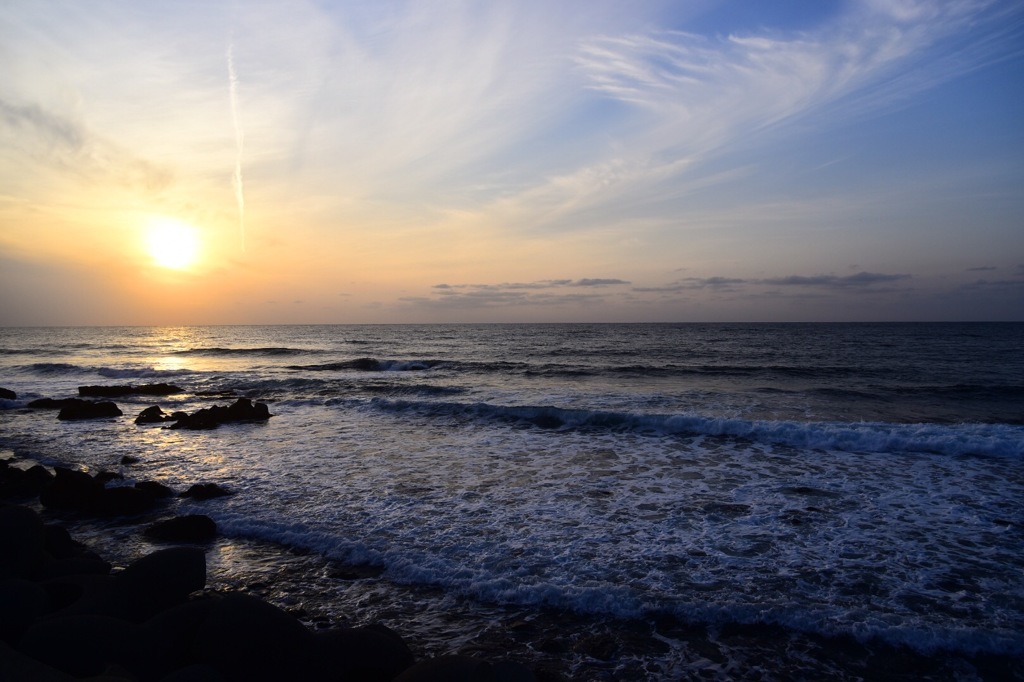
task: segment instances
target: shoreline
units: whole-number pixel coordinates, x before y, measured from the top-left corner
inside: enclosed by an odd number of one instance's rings
[[[406,682],[480,674],[485,679],[517,681],[561,679],[540,675],[511,659],[417,651],[394,629],[379,622],[357,624],[305,606],[305,575],[330,568],[325,559],[298,554],[282,546],[216,537],[205,542],[157,541],[145,538],[142,532],[167,519],[171,504],[153,504],[150,509],[129,514],[105,513],[55,504],[52,490],[73,471],[56,466],[54,476],[43,475],[48,468],[27,458],[0,457],[0,643],[0,678],[14,680],[223,680],[302,679],[400,680]],[[163,622],[184,618],[191,622],[168,633]],[[345,579],[360,580],[359,567],[350,567]],[[231,563],[248,563],[248,568],[226,568]],[[342,567],[334,567],[334,577],[346,573]],[[253,647],[253,637],[267,649]],[[300,580],[278,581],[290,575]],[[218,641],[205,641],[212,632]]]
[[[0,497],[0,507],[28,509],[47,525],[61,526],[111,564],[111,575],[122,573],[142,558],[175,547],[193,548],[204,556],[204,585],[187,597],[190,602],[240,595],[269,606],[316,638],[321,633],[383,627],[395,635],[418,665],[490,665],[516,676],[496,679],[549,681],[579,679],[744,679],[761,665],[784,657],[791,672],[767,679],[785,679],[798,670],[812,676],[826,674],[835,679],[855,679],[866,670],[885,671],[887,679],[959,679],[967,664],[979,680],[1024,679],[1024,666],[1012,657],[997,655],[968,656],[948,651],[928,656],[881,642],[858,643],[850,638],[834,638],[794,632],[768,624],[734,624],[720,628],[682,623],[668,616],[629,621],[527,607],[481,605],[432,587],[396,585],[372,567],[352,566],[273,542],[220,536],[205,543],[157,543],[142,536],[147,525],[173,514],[177,498],[141,514],[103,517],[81,511],[48,508],[33,494],[12,495],[8,484]],[[9,457],[2,465],[4,482],[12,470],[26,471],[33,460]],[[17,639],[8,636],[3,658],[9,658]],[[135,675],[120,679],[143,680],[164,678]],[[59,618],[60,613],[49,613],[41,618]],[[397,675],[373,679],[399,679]],[[414,674],[400,679],[417,680]]]

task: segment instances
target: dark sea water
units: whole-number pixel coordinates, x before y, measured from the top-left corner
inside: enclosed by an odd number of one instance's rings
[[[126,481],[157,480],[180,490],[197,481],[217,482],[238,494],[201,503],[181,501],[175,512],[212,515],[225,537],[207,553],[213,584],[261,593],[316,625],[381,621],[398,629],[421,654],[459,651],[506,655],[567,679],[1024,679],[1024,324],[577,324],[565,325],[287,326],[144,328],[0,328],[0,385],[18,392],[17,400],[0,400],[0,449],[18,457],[122,472]],[[116,399],[125,417],[60,423],[53,412],[25,408],[35,397],[75,397],[79,385],[176,383],[186,392],[158,400],[141,396]],[[271,421],[195,432],[132,423],[147,405],[187,411],[229,402],[239,395],[268,402]],[[118,557],[150,552],[124,524],[95,528],[95,539]]]

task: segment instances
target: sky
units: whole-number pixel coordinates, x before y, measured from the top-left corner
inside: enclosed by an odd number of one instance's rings
[[[276,1],[8,0],[0,12],[0,326],[331,323],[1024,320],[1024,4],[1016,0],[700,0]]]

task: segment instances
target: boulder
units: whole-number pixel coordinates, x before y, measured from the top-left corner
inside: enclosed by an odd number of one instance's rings
[[[145,654],[139,627],[120,619],[99,615],[70,615],[38,620],[30,627],[22,638],[19,647],[22,653],[67,674],[81,678],[102,675],[109,666],[116,665],[132,670],[139,669]]]
[[[86,473],[61,467],[55,467],[55,476],[53,481],[41,491],[39,499],[42,504],[49,508],[83,511],[90,510],[95,506],[99,496],[103,494],[104,488],[103,484]]]
[[[175,429],[202,430],[215,428],[221,424],[239,422],[266,421],[272,416],[266,404],[259,402],[253,404],[248,398],[239,398],[236,402],[227,407],[217,405],[199,410],[191,415],[180,416],[170,428]]]
[[[54,477],[50,471],[41,465],[35,465],[27,470],[8,466],[5,461],[0,460],[0,497],[7,498],[30,497],[36,496],[51,483]]]
[[[174,417],[166,413],[157,405],[154,405],[144,409],[136,418],[134,423],[139,424],[161,423],[169,421],[174,421]]]
[[[175,493],[170,487],[153,481],[140,481],[135,484],[135,488],[142,490],[155,499],[163,499],[173,497]]]
[[[229,594],[216,601],[196,633],[193,645],[196,662],[209,664],[218,670],[228,682],[250,682],[307,679],[308,655],[313,643],[311,634],[297,619],[280,609],[249,595]]]
[[[17,396],[15,391],[0,387],[0,399],[16,400]]]
[[[407,669],[401,674],[394,678],[395,682],[497,682],[497,678],[490,663],[473,657],[458,655],[446,655],[422,661]]]
[[[147,527],[144,532],[145,536],[151,540],[162,542],[176,542],[200,544],[209,542],[216,538],[217,532],[217,524],[207,515],[187,515],[156,522]]]
[[[48,593],[35,582],[18,578],[0,579],[0,640],[16,644],[36,619],[51,609]],[[0,679],[4,679],[1,674]]]
[[[397,633],[382,625],[372,625],[367,627],[324,630],[313,634],[313,646],[310,659],[313,667],[310,671],[310,678],[317,679],[391,680],[414,663],[414,658],[409,648]]]
[[[94,513],[101,516],[135,516],[152,510],[158,504],[158,499],[146,490],[135,487],[120,486],[102,489],[96,497],[90,510]]]
[[[2,505],[0,509],[0,570],[0,578],[30,578],[44,559],[45,539],[44,525],[38,515],[31,509],[17,505]]]
[[[134,622],[142,622],[170,607],[184,602],[191,593],[204,589],[206,582],[206,567],[204,550],[193,547],[174,547],[154,552],[133,562],[124,570],[114,576],[112,603],[114,613]]]
[[[196,634],[200,626],[206,619],[216,599],[202,596],[164,610],[152,617],[143,624],[143,630],[147,639],[151,644],[154,655],[152,661],[154,668],[151,675],[154,679],[159,679],[164,675],[195,663],[193,651]]]
[[[61,408],[57,419],[64,420],[78,420],[113,417],[121,416],[123,413],[114,402],[95,402],[73,399],[75,402],[68,402],[65,406]]]

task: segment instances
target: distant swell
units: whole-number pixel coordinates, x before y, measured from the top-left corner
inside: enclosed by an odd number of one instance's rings
[[[317,351],[313,351],[284,347],[229,348],[215,347],[209,348],[197,348],[173,352],[174,355],[224,356],[282,356],[308,354]]]
[[[932,424],[896,424],[881,422],[807,422],[752,420],[708,417],[696,415],[663,415],[574,410],[543,406],[500,406],[483,403],[423,402],[374,398],[370,403],[375,408],[391,412],[410,412],[431,417],[456,417],[524,423],[547,429],[592,429],[636,432],[641,434],[737,437],[759,442],[806,449],[837,450],[851,452],[913,452],[949,455],[980,455],[1024,458],[1024,427],[1004,424],[962,424],[951,426]],[[327,401],[336,404],[347,401]]]
[[[418,371],[427,370],[439,365],[441,361],[431,360],[411,360],[407,361],[393,360],[379,360],[369,357],[340,362],[311,365],[297,365],[289,366],[288,369],[304,371],[361,371],[372,372],[395,371]]]

